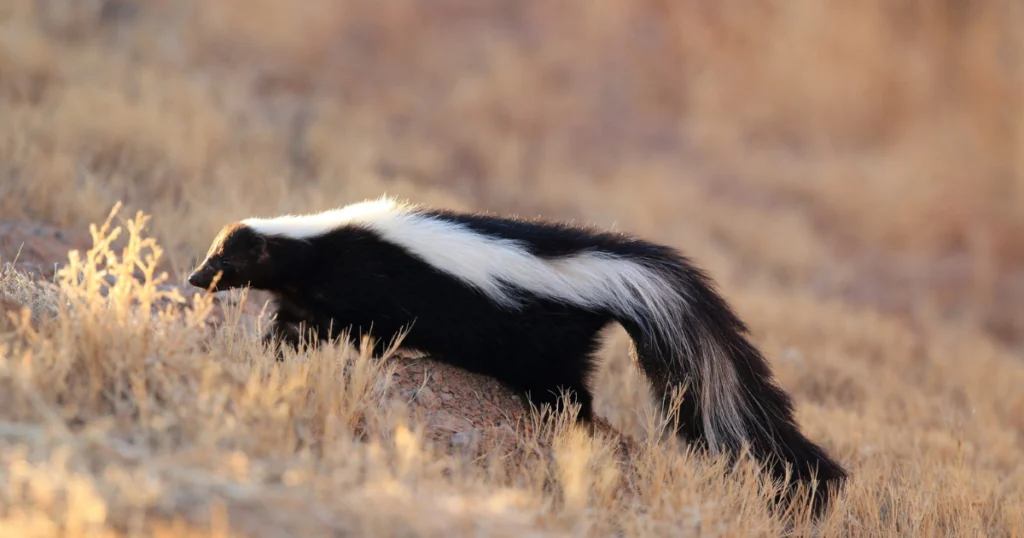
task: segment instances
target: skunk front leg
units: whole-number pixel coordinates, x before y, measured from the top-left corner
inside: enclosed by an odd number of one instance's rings
[[[277,361],[283,361],[284,347],[286,346],[290,347],[294,350],[298,350],[301,340],[300,330],[291,322],[284,321],[279,318],[275,318],[262,338],[262,344],[272,350]]]

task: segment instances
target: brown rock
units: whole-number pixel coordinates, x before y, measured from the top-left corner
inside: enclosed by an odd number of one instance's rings
[[[475,446],[479,440],[479,435],[477,429],[471,428],[465,431],[461,431],[457,432],[452,436],[450,441],[452,445],[465,448],[471,448]]]
[[[434,410],[439,409],[441,405],[440,401],[429,386],[426,386],[419,390],[416,396],[416,400],[426,408]]]
[[[473,429],[474,425],[472,421],[467,418],[454,415],[448,411],[443,409],[435,412],[430,418],[429,425],[434,428],[455,433],[467,431]]]

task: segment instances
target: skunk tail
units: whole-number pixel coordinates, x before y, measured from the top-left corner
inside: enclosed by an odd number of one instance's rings
[[[847,471],[821,448],[802,434],[794,418],[791,398],[775,383],[768,362],[747,338],[748,329],[714,288],[710,278],[674,251],[668,250],[646,260],[646,266],[661,286],[660,294],[637,293],[641,304],[619,320],[633,340],[636,359],[652,386],[662,410],[675,413],[678,436],[714,454],[725,452],[735,459],[746,444],[755,459],[765,467],[777,481],[785,481],[788,467],[790,487],[816,481],[812,509],[815,516],[825,509],[835,491],[846,479]],[[681,405],[674,407],[673,391],[685,385],[686,389]]]

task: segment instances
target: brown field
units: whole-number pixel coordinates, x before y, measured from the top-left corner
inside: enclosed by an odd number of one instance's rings
[[[84,231],[123,201],[120,217],[148,216],[132,242],[114,258],[76,261],[85,279],[63,272],[52,290],[7,268],[0,276],[0,310],[8,313],[0,348],[0,535],[391,536],[1024,536],[1024,160],[1024,6],[1011,0],[768,0],[743,3],[649,0],[272,2],[268,0],[6,0],[0,4],[0,220],[32,220]],[[753,474],[726,476],[713,463],[652,437],[653,414],[642,380],[629,365],[623,335],[612,335],[596,385],[598,412],[619,429],[645,441],[634,459],[617,460],[610,442],[560,428],[549,451],[469,460],[432,447],[401,408],[383,406],[376,388],[384,373],[355,349],[326,348],[304,363],[274,366],[246,331],[230,324],[212,336],[201,330],[203,308],[144,317],[130,305],[154,301],[154,285],[125,279],[102,297],[99,268],[126,275],[139,267],[183,278],[223,223],[255,214],[319,210],[386,193],[426,204],[581,220],[630,231],[679,247],[708,269],[749,325],[796,403],[801,425],[852,470],[853,479],[833,512],[816,526],[766,512]],[[316,431],[316,446],[302,443],[304,428]],[[19,318],[18,305],[31,305],[35,318]]]

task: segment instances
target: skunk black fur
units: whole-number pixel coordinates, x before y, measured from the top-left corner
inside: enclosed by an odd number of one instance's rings
[[[745,444],[776,479],[783,480],[788,466],[793,483],[820,482],[813,506],[816,514],[826,506],[831,490],[846,481],[846,471],[799,431],[789,397],[774,381],[767,361],[746,337],[747,329],[703,272],[674,249],[622,234],[557,223],[502,218],[417,207],[382,199],[313,215],[244,220],[225,227],[214,241],[202,265],[188,278],[191,285],[216,291],[243,286],[270,291],[277,299],[277,316],[264,341],[298,345],[300,325],[313,329],[321,339],[348,329],[353,342],[370,333],[382,347],[404,331],[403,345],[462,368],[492,377],[527,395],[536,404],[558,404],[562,389],[572,394],[585,423],[592,419],[592,399],[589,385],[601,331],[612,323],[621,323],[633,340],[636,359],[665,410],[674,389],[687,385],[677,419],[679,436],[703,448],[735,456]]]

